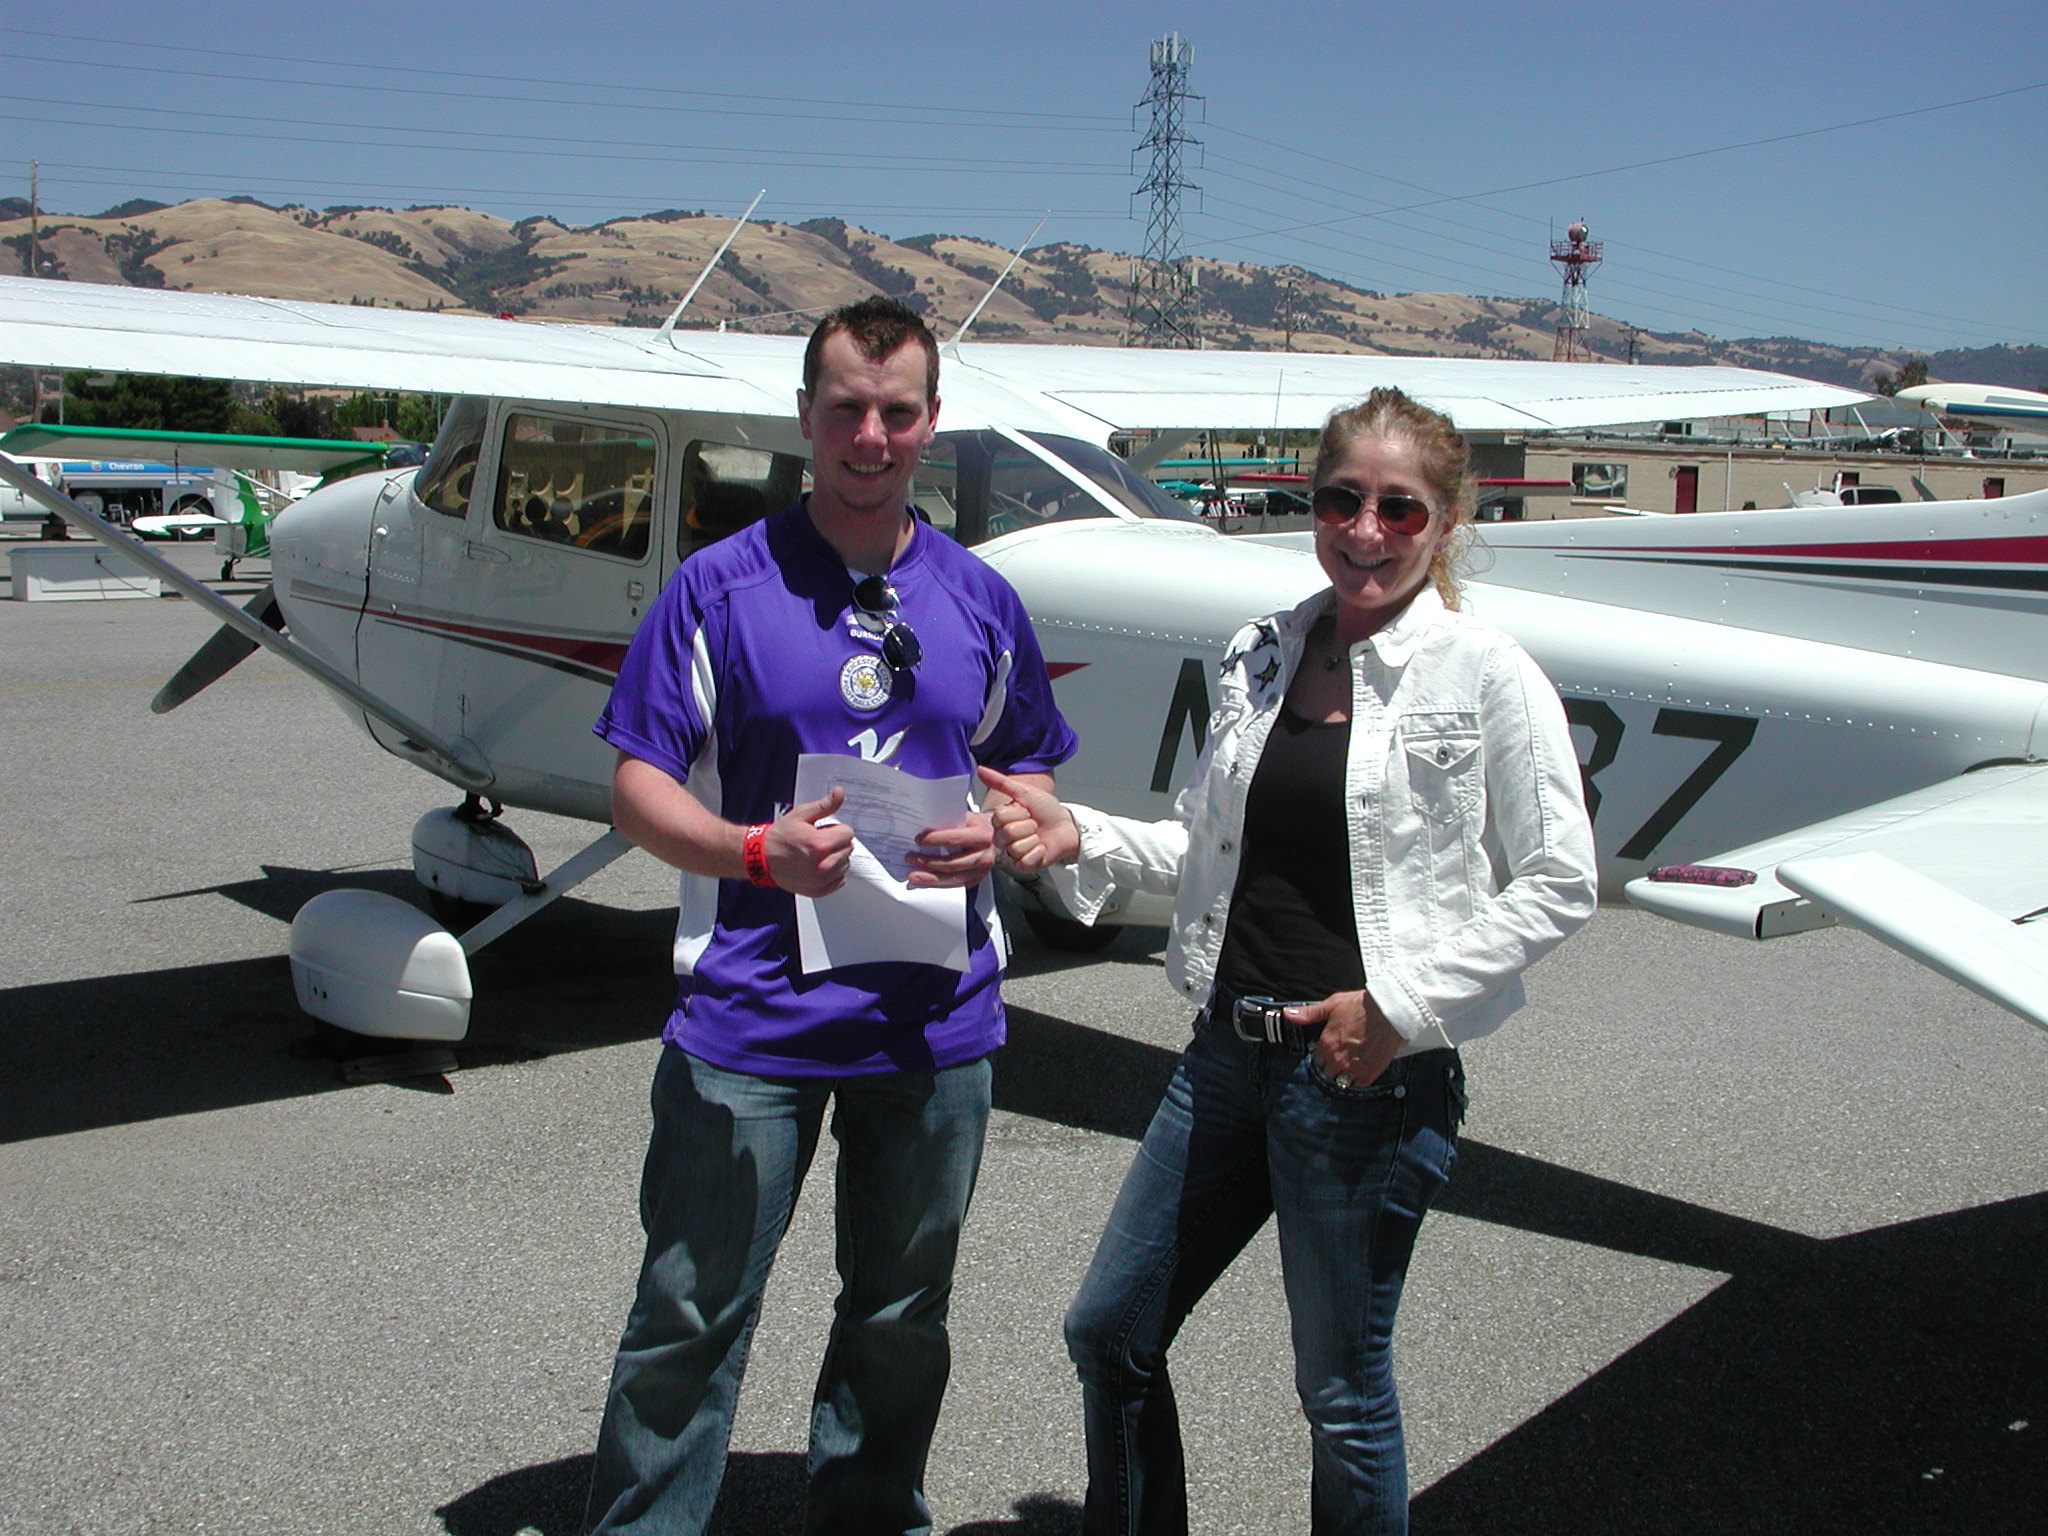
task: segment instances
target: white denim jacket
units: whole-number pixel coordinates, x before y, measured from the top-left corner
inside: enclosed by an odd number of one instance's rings
[[[1522,1004],[1521,971],[1588,920],[1596,901],[1595,853],[1576,758],[1555,688],[1511,638],[1446,606],[1426,585],[1397,619],[1351,649],[1352,717],[1346,772],[1354,914],[1368,990],[1407,1042],[1403,1053],[1470,1040],[1492,1031]],[[1081,859],[1057,883],[1077,918],[1090,922],[1120,890],[1172,895],[1176,902],[1166,966],[1170,983],[1198,1006],[1209,999],[1237,879],[1246,800],[1252,776],[1314,623],[1335,606],[1327,589],[1293,609],[1249,624],[1234,638],[1222,664],[1218,704],[1192,782],[1176,802],[1174,821],[1143,822],[1070,806],[1081,834]]]

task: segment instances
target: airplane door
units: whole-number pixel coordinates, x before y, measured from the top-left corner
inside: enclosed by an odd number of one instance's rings
[[[474,743],[493,766],[496,793],[523,805],[601,819],[608,815],[613,751],[589,730],[607,697],[628,641],[660,587],[662,538],[656,538],[657,504],[673,505],[667,435],[659,417],[596,407],[500,405],[478,465],[491,478],[472,496],[461,545],[444,553],[448,574],[432,573],[463,594],[462,613],[445,615],[438,626],[445,645],[435,709],[437,723]]]
[[[446,648],[442,631],[458,615],[462,599],[456,579],[489,418],[488,401],[460,398],[449,409],[428,462],[412,480],[388,485],[375,506],[369,540],[365,600],[356,635],[358,675],[364,686],[413,717],[451,735],[460,734],[453,721],[437,718]],[[423,762],[390,727],[368,720],[370,733],[388,749]]]

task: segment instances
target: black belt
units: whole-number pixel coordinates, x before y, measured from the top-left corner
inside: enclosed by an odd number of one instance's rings
[[[1248,1042],[1280,1045],[1304,1053],[1310,1050],[1323,1030],[1323,1022],[1297,1023],[1284,1018],[1283,1009],[1308,1005],[1309,1000],[1286,1002],[1264,997],[1241,998],[1218,988],[1204,1012],[1208,1023],[1227,1023],[1237,1037]]]

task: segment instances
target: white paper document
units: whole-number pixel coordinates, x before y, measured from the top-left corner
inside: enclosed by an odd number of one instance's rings
[[[796,898],[800,963],[806,975],[846,965],[887,961],[923,963],[963,971],[967,968],[966,889],[914,889],[905,882],[918,835],[930,828],[961,825],[970,810],[970,776],[926,780],[884,764],[842,755],[809,753],[798,757],[794,794],[798,804],[818,799],[839,785],[847,799],[832,820],[851,826],[856,835],[846,884],[826,898]]]

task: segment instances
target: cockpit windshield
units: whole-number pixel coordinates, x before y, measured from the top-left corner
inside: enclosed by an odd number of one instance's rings
[[[936,526],[967,546],[1042,523],[1085,518],[1137,517],[1194,520],[1194,515],[1103,449],[1080,439],[1041,433],[1023,434],[1057,462],[1049,462],[998,431],[940,432],[922,458],[913,489],[914,500]]]

